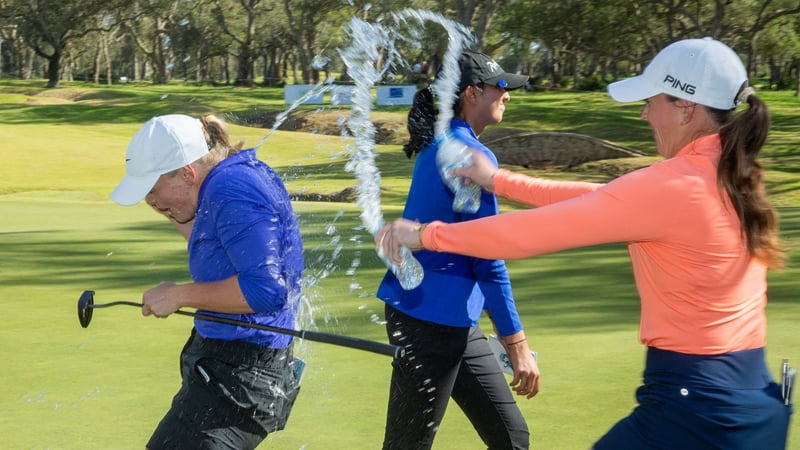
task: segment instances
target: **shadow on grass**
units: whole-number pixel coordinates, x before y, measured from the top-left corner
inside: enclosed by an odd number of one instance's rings
[[[80,230],[3,233],[0,240],[5,255],[4,272],[13,275],[0,280],[0,286],[62,288],[65,292],[59,298],[45,301],[76,302],[83,289],[97,290],[97,303],[120,299],[105,297],[104,291],[130,291],[130,300],[138,300],[142,291],[164,280],[184,282],[189,280],[184,242],[169,225],[143,223],[102,232]],[[541,265],[537,262],[515,262],[512,274],[519,307],[527,325],[578,329],[587,330],[630,325],[636,321],[637,304],[630,288],[630,271],[620,249],[604,249],[601,256],[594,251],[582,255],[558,256]],[[383,318],[383,304],[373,296],[385,271],[372,246],[371,236],[362,230],[356,214],[345,214],[336,223],[337,234],[327,234],[328,224],[338,211],[331,209],[302,216],[306,262],[306,275],[320,280],[308,294],[329,317],[316,317],[318,328],[360,336],[367,335],[383,339],[383,329],[374,322],[372,315]],[[574,258],[593,258],[605,260],[600,270],[579,268]]]
[[[41,301],[76,302],[81,292],[87,289],[98,290],[97,303],[120,299],[105,297],[104,290],[130,292],[130,299],[137,300],[143,291],[163,280],[182,282],[189,281],[185,244],[169,224],[152,221],[118,226],[105,230],[83,229],[0,233],[0,245],[5,252],[0,267],[6,275],[0,279],[0,288],[26,288],[31,292],[43,287],[48,291],[59,290],[58,298]],[[634,328],[638,326],[639,304],[626,247],[621,244],[610,244],[561,252],[523,260],[507,262],[518,308],[524,324],[531,330],[550,330],[578,334]],[[357,213],[352,207],[345,212],[333,205],[322,207],[317,206],[313,212],[300,212],[306,260],[306,276],[314,281],[306,293],[314,303],[316,325],[322,330],[384,340],[383,328],[377,324],[383,318],[383,304],[373,296],[386,270],[375,253],[371,235],[364,231]],[[796,281],[799,269],[791,266],[783,273],[770,273],[769,297],[771,304],[797,302],[798,289]],[[780,210],[785,239],[791,243],[800,238],[800,208],[784,208]]]
[[[0,234],[0,242],[13,264],[14,277],[0,279],[0,286],[38,285],[66,285],[83,284],[87,289],[120,288],[124,286],[151,283],[158,274],[159,279],[186,279],[188,275],[185,258],[185,249],[168,248],[165,244],[168,239],[157,239],[161,235],[166,235],[166,231],[145,227],[131,227],[131,231],[138,231],[141,235],[145,230],[151,237],[138,236],[134,239],[126,237],[124,229],[116,238],[99,237],[73,231],[57,232],[46,231],[6,233]],[[139,252],[139,247],[150,245],[160,249],[157,255],[151,252]]]
[[[188,281],[184,244],[169,225],[144,225],[120,227],[112,237],[103,236],[95,237],[79,232],[48,232],[8,233],[0,235],[4,251],[14,262],[15,274],[0,280],[0,285],[80,285],[87,289],[118,289],[128,286],[137,294],[162,280]],[[626,246],[621,244],[609,244],[566,251],[523,260],[507,262],[518,309],[526,326],[532,329],[571,330],[576,333],[602,332],[638,326],[639,303]],[[385,271],[372,246],[371,236],[363,230],[356,213],[349,213],[339,216],[336,208],[301,214],[306,262],[306,275],[318,280],[307,293],[329,317],[315,317],[319,329],[381,339],[383,330],[369,317],[373,314],[383,318],[383,304],[373,296]],[[771,303],[795,303],[797,294],[796,267],[770,274],[769,299]],[[785,227],[784,239],[796,242],[800,234],[800,209],[789,208],[780,210]],[[334,234],[329,234],[332,217],[336,217]],[[76,301],[80,291],[68,295]]]

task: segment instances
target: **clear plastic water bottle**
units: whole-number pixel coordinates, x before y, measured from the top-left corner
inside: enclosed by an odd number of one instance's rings
[[[407,247],[402,247],[403,264],[401,265],[396,264],[385,259],[384,260],[398,279],[402,288],[406,290],[411,290],[419,286],[423,279],[424,275],[423,269],[418,260],[414,257],[412,253]]]
[[[472,155],[465,144],[449,134],[439,140],[439,146],[436,158],[436,163],[442,179],[450,188],[454,193],[454,198],[452,206],[453,211],[460,212],[474,213],[479,209],[481,198],[481,186],[474,184],[469,186],[465,185],[463,177],[450,176],[449,172],[455,168],[466,167],[472,165]]]
[[[394,274],[398,279],[402,288],[406,290],[411,290],[419,286],[423,279],[424,275],[422,266],[407,247],[402,247],[403,265],[398,265],[387,258],[381,249],[378,249],[378,255],[386,265]]]

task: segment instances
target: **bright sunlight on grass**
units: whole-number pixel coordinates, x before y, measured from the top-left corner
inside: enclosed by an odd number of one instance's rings
[[[124,150],[132,134],[152,115],[168,113],[217,114],[229,120],[234,136],[253,146],[270,130],[246,125],[267,123],[285,108],[281,89],[135,85],[99,87],[78,83],[56,90],[43,90],[44,81],[27,82],[0,80],[0,133],[3,137],[3,162],[0,166],[0,273],[0,293],[5,309],[0,335],[4,388],[0,396],[0,434],[3,448],[141,449],[179,386],[178,355],[192,325],[190,319],[176,315],[165,320],[141,317],[139,309],[123,306],[95,311],[91,327],[81,329],[76,316],[77,299],[84,290],[95,290],[97,304],[118,300],[139,301],[142,292],[162,280],[187,281],[184,240],[146,206],[120,207],[109,201],[108,194],[124,173]],[[538,449],[585,449],[635,405],[634,392],[640,381],[645,349],[637,341],[639,307],[625,246],[605,245],[508,263],[515,294],[531,346],[539,352],[543,391],[532,400],[518,400]],[[367,450],[381,447],[390,369],[388,357],[319,343],[301,342],[296,351],[309,362],[305,381],[286,430],[270,435],[262,448]],[[295,205],[303,230],[311,306],[303,327],[386,342],[382,303],[373,296],[385,269],[376,256],[370,235],[360,227],[359,210],[351,203],[297,201]],[[502,128],[530,131],[568,131],[588,134],[653,153],[651,132],[638,117],[641,105],[617,105],[601,93],[555,92],[515,92]],[[259,148],[259,156],[280,172],[292,193],[329,195],[355,187],[354,175],[345,170],[349,141],[339,136],[280,130]],[[793,246],[792,257],[797,261],[800,232],[800,101],[787,92],[764,92],[764,97],[773,110],[773,131],[764,155],[770,192],[780,210],[784,238]],[[774,371],[785,356],[799,366],[800,272],[796,263],[783,272],[770,274],[768,362]],[[396,143],[376,146],[382,179],[382,208],[387,219],[399,217],[413,166]],[[479,439],[455,405],[450,406],[433,448],[445,450],[481,448]],[[531,171],[545,176],[599,180],[612,179],[614,168],[599,164],[563,170]],[[405,123],[406,107],[380,109],[381,121]],[[800,449],[800,430],[795,419],[790,435],[790,449]],[[315,108],[302,107],[300,113],[315,114]],[[346,115],[346,107],[326,111]],[[505,211],[517,207],[504,202]]]

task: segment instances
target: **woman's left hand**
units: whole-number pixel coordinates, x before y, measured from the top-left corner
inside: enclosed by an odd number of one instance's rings
[[[505,342],[519,342],[514,344],[504,344],[509,359],[514,369],[514,374],[510,385],[513,391],[518,395],[525,396],[529,399],[535,396],[540,391],[540,374],[537,362],[532,355],[527,340],[522,340],[506,337]]]
[[[480,152],[473,149],[468,149],[472,155],[472,165],[465,167],[459,167],[451,170],[450,174],[454,176],[463,177],[467,185],[476,184],[480,185],[483,189],[489,192],[494,192],[494,177],[498,169],[488,157]]]

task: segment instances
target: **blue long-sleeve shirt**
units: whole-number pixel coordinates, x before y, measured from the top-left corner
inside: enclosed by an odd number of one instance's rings
[[[201,311],[204,313],[262,325],[285,328],[294,328],[297,305],[300,298],[303,267],[303,250],[299,227],[287,192],[280,177],[265,163],[257,159],[255,149],[248,149],[222,160],[210,172],[201,185],[195,222],[188,242],[189,268],[192,279],[196,282],[211,282],[223,280],[238,274],[238,283],[247,303],[256,312],[249,314],[224,314]],[[243,327],[196,319],[195,326],[201,336],[225,340],[241,340],[271,347],[284,348],[291,342],[291,336]]]
[[[473,258],[454,254],[432,252],[423,250],[413,253],[424,268],[424,279],[418,288],[407,291],[402,288],[394,274],[388,270],[377,292],[377,297],[404,313],[419,319],[448,326],[467,327],[476,325],[484,308],[488,309],[499,334],[506,337],[523,329],[515,306],[508,274],[504,261]],[[417,155],[411,185],[403,214],[404,218],[426,223],[436,220],[452,223],[498,214],[497,200],[494,194],[482,192],[480,207],[476,213],[457,213],[452,210],[453,193],[442,180],[436,165],[437,143],[433,141]],[[479,141],[468,124],[464,120],[454,119],[450,122],[453,137],[486,155],[497,165],[497,160],[494,154]]]

